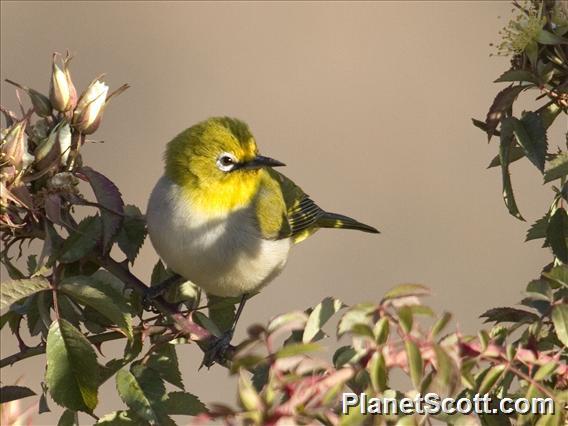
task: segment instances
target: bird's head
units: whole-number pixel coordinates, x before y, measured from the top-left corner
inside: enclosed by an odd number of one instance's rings
[[[255,140],[246,123],[234,118],[216,117],[201,122],[187,129],[174,138],[168,145],[165,156],[166,168],[166,175],[185,190],[194,203],[205,210],[221,212],[245,206],[256,193],[261,180],[262,168],[283,166],[284,164],[276,160],[259,155]]]

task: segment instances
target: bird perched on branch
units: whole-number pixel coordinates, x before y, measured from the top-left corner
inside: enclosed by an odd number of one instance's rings
[[[285,165],[279,161],[260,155],[254,138],[246,123],[233,118],[219,117],[206,120],[193,126],[179,134],[168,144],[165,156],[165,173],[158,181],[150,197],[147,212],[147,222],[150,239],[158,254],[170,269],[202,288],[206,293],[223,297],[242,297],[233,326],[220,344],[226,346],[230,342],[236,322],[248,295],[259,290],[277,276],[285,266],[291,247],[321,228],[353,229],[378,234],[377,229],[348,217],[322,210],[293,182],[273,168]]]

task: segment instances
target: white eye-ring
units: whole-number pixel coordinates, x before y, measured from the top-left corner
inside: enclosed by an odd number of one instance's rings
[[[237,162],[236,158],[233,154],[225,152],[218,157],[218,158],[216,162],[217,167],[222,171],[227,172],[231,171],[237,164]]]

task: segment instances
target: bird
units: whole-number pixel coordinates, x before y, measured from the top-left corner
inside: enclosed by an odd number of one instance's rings
[[[232,326],[218,343],[217,348],[222,352],[231,340],[239,317],[249,295],[256,293],[273,280],[285,267],[291,248],[322,228],[351,229],[371,233],[380,233],[377,229],[347,216],[322,210],[296,183],[274,168],[285,166],[282,162],[260,154],[253,134],[246,122],[230,117],[212,117],[196,124],[181,132],[168,143],[164,156],[165,169],[149,196],[146,216],[148,232],[151,242],[162,261],[175,273],[198,286],[210,296],[241,298]]]

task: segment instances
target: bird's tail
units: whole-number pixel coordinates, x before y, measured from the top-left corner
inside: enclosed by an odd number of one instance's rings
[[[377,229],[369,225],[364,224],[356,220],[346,216],[334,213],[326,212],[317,220],[317,225],[322,228],[331,228],[350,229],[359,230],[364,232],[375,233],[380,233]]]

